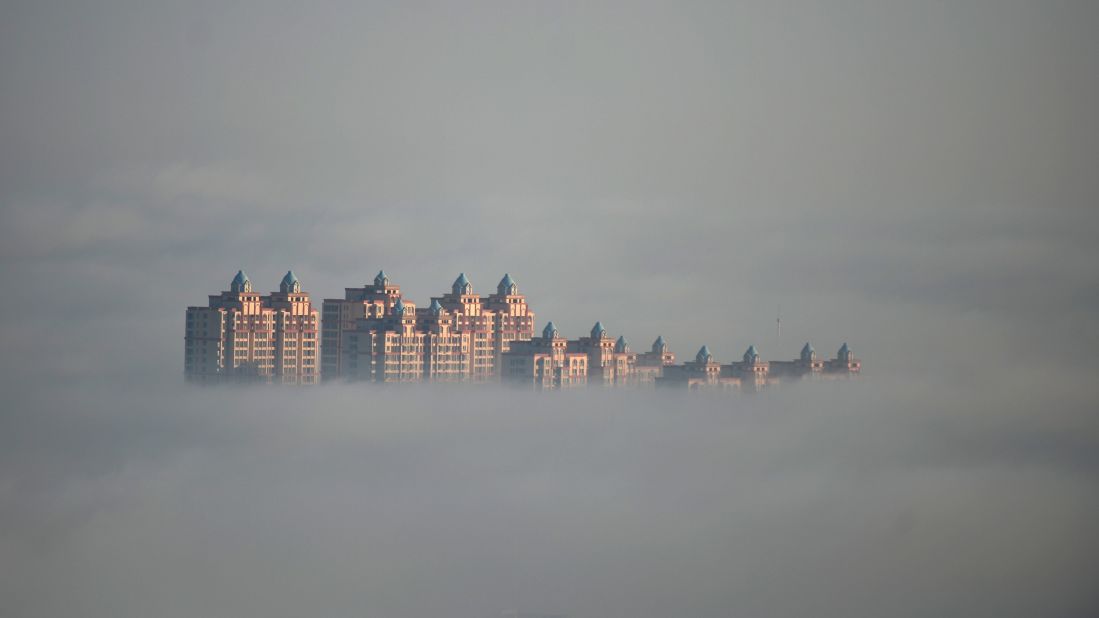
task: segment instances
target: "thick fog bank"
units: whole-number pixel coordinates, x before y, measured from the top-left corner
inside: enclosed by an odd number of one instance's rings
[[[0,617],[252,617],[487,618],[510,612],[589,618],[1098,616],[1099,419],[1099,174],[1099,3],[978,0],[931,2],[233,3],[63,0],[5,3],[0,20],[0,582]],[[845,340],[863,361],[863,378],[730,398],[617,391],[536,394],[478,388],[189,388],[183,385],[184,311],[224,289],[239,268],[266,294],[291,267],[317,306],[385,269],[409,299],[424,307],[464,270],[482,295],[509,271],[537,314],[574,339],[598,321],[642,351],[660,334],[683,361],[705,344],[724,363],[754,344],[768,361],[793,358],[806,340],[830,357]]]
[[[88,386],[32,389],[22,405],[0,417],[0,597],[5,616],[341,616],[490,617],[514,610],[581,617],[626,616],[1086,616],[1099,608],[1093,587],[1099,552],[1093,521],[1099,509],[1099,433],[1086,390],[1067,390],[1053,401],[1041,392],[879,378],[795,386],[756,396],[716,397],[629,391],[587,391],[535,394],[494,389],[337,387],[317,389]]]

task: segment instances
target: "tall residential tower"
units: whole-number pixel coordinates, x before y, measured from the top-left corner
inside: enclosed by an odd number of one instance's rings
[[[318,378],[317,355],[317,313],[312,307],[308,294],[302,291],[300,282],[292,271],[287,272],[280,284],[280,289],[269,296],[260,296],[242,270],[237,272],[228,290],[211,296],[207,307],[192,306],[187,309],[185,336],[185,374],[188,380],[200,382],[247,381],[275,382],[290,384],[315,384]]]

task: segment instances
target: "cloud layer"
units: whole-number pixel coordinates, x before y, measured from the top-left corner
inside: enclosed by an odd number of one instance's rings
[[[971,386],[881,380],[795,386],[759,397],[660,397],[628,392],[588,392],[542,395],[479,389],[326,388],[313,390],[136,388],[110,394],[102,387],[54,389],[5,419],[0,470],[4,604],[12,615],[157,616],[236,615],[498,616],[509,610],[581,616],[876,615],[1085,616],[1096,608],[1090,573],[1098,566],[1092,524],[1099,501],[1096,421],[1089,400],[1062,401],[1055,407],[1017,392],[996,409],[981,409],[988,396]]]

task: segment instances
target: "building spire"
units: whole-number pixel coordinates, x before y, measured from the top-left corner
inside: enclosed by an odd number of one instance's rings
[[[238,270],[230,285],[230,291],[235,292],[252,292],[252,285],[249,279],[243,270]]]
[[[696,363],[703,364],[707,364],[713,361],[713,357],[709,350],[707,345],[703,345],[699,350],[696,356]]]
[[[471,283],[463,271],[454,282],[452,286],[452,291],[454,295],[473,294],[473,288]]]
[[[659,335],[652,345],[652,352],[657,353],[665,353],[667,350],[667,345],[661,334]]]
[[[289,270],[283,278],[280,284],[280,292],[287,293],[297,293],[301,291],[301,287],[300,282],[295,275],[292,270]]]
[[[596,341],[605,337],[607,332],[600,321],[597,321],[593,327],[591,331],[591,338]]]
[[[512,295],[518,294],[518,290],[517,285],[507,272],[498,284],[497,291],[499,296]]]
[[[543,339],[555,339],[559,337],[559,333],[553,322],[549,321],[546,325],[542,333]]]
[[[744,362],[753,363],[758,361],[760,356],[757,351],[754,345],[750,345],[746,351],[743,357]]]

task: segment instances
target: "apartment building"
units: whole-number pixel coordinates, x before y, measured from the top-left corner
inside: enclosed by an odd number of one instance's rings
[[[318,379],[318,320],[307,293],[302,291],[300,280],[289,270],[280,283],[279,291],[263,296],[254,290],[251,281],[243,271],[239,271],[230,283],[230,289],[209,297],[208,307],[192,306],[186,310],[184,371],[187,380],[197,382],[256,381],[289,384],[315,384]]]

